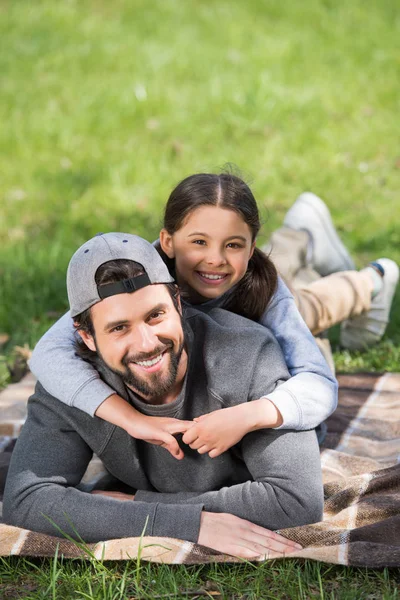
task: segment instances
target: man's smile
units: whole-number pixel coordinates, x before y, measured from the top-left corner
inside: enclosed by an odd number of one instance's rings
[[[152,373],[157,371],[162,368],[163,359],[167,352],[168,348],[165,349],[165,350],[152,358],[140,361],[129,361],[133,364],[137,365],[143,369],[147,372]]]

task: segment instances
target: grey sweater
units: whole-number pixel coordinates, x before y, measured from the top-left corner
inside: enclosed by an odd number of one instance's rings
[[[78,534],[87,542],[140,535],[148,518],[146,535],[175,537],[197,542],[199,532],[201,511],[228,512],[270,529],[277,529],[318,521],[322,515],[323,497],[319,450],[314,431],[264,430],[246,435],[241,442],[216,459],[199,454],[183,444],[185,458],[178,462],[164,449],[132,438],[122,429],[63,404],[49,395],[39,383],[29,403],[28,417],[13,454],[4,495],[4,515],[7,523],[54,535],[58,533],[51,521],[74,538]],[[144,413],[189,419],[216,409],[260,398],[289,377],[278,343],[264,327],[221,309],[214,309],[207,315],[190,308],[185,318],[189,367],[183,388],[174,402],[160,406],[149,406],[124,386],[123,382],[106,368],[98,366],[104,380]],[[82,492],[77,487],[94,452],[100,457],[111,474],[136,492],[134,502],[127,502]]]
[[[310,429],[316,427],[335,410],[337,402],[337,383],[296,307],[293,297],[283,281],[279,277],[277,290],[260,321],[262,325],[270,329],[277,340],[283,353],[291,378],[268,394],[268,398],[277,406],[283,418],[282,429]],[[32,371],[48,392],[67,404],[78,408],[93,416],[101,403],[116,391],[103,380],[92,366],[77,357],[74,348],[76,333],[71,317],[68,312],[41,338],[34,350],[29,364]],[[217,298],[195,306],[206,313],[215,308],[225,308],[230,296],[235,293],[235,288],[231,288],[228,292]]]

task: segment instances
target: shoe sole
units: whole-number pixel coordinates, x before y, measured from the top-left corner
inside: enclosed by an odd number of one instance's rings
[[[312,208],[320,221],[320,225],[336,253],[340,256],[343,268],[339,269],[340,271],[351,270],[355,270],[355,266],[352,260],[336,232],[335,228],[331,219],[329,211],[324,202],[315,195],[309,192],[300,195],[293,205],[293,208],[302,204]],[[290,219],[286,219],[290,214],[291,208],[285,217],[283,224],[293,229],[300,229],[291,223]],[[319,273],[324,276],[331,274],[331,272],[327,272],[322,269]],[[307,231],[307,227],[303,227],[299,228]],[[318,271],[317,265],[315,265]]]
[[[344,348],[351,350],[364,350],[380,341],[384,336],[390,317],[394,297],[399,280],[399,267],[392,259],[381,258],[375,261],[382,265],[389,278],[386,284],[389,288],[385,299],[388,307],[387,312],[384,318],[386,324],[382,332],[368,330],[368,315],[370,311],[352,319],[348,319],[341,324],[340,339],[340,345]],[[377,310],[375,309],[372,301],[371,311]]]

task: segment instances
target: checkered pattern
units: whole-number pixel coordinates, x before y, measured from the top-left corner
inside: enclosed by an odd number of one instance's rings
[[[325,489],[325,506],[323,522],[284,530],[282,534],[300,543],[304,548],[293,556],[337,564],[368,567],[400,566],[400,374],[361,374],[340,376],[340,397],[338,409],[328,421],[328,434],[321,452]],[[141,550],[142,559],[171,564],[197,564],[215,562],[235,562],[234,558],[220,554],[190,542],[167,538],[144,537],[117,539],[88,545],[88,550],[97,557],[107,560],[122,560],[136,557]],[[34,381],[30,374],[23,381],[8,388],[0,394],[0,458],[0,491],[4,484],[5,471],[15,437],[24,419],[27,398],[33,389]],[[53,556],[58,545],[58,553],[68,557],[82,557],[86,554],[72,542],[0,524],[0,555]],[[102,465],[96,458],[90,465],[84,480],[90,489],[102,474]]]

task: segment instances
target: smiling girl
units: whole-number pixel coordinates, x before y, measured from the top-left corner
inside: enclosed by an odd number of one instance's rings
[[[166,206],[164,224],[157,246],[182,292],[183,304],[194,304],[203,311],[220,307],[257,321],[272,330],[283,352],[291,377],[266,397],[229,408],[222,408],[207,415],[200,415],[195,424],[172,419],[146,416],[138,412],[103,382],[94,368],[76,356],[74,346],[76,332],[69,313],[62,318],[41,338],[33,353],[29,366],[47,391],[63,402],[118,425],[134,437],[164,446],[177,458],[183,458],[183,453],[173,435],[184,432],[183,441],[201,453],[216,457],[236,443],[248,432],[263,428],[282,428],[304,430],[316,427],[332,413],[337,404],[337,384],[297,309],[292,295],[279,277],[272,262],[256,245],[256,238],[261,225],[257,205],[251,190],[243,180],[231,174],[197,174],[184,179],[172,192]]]

